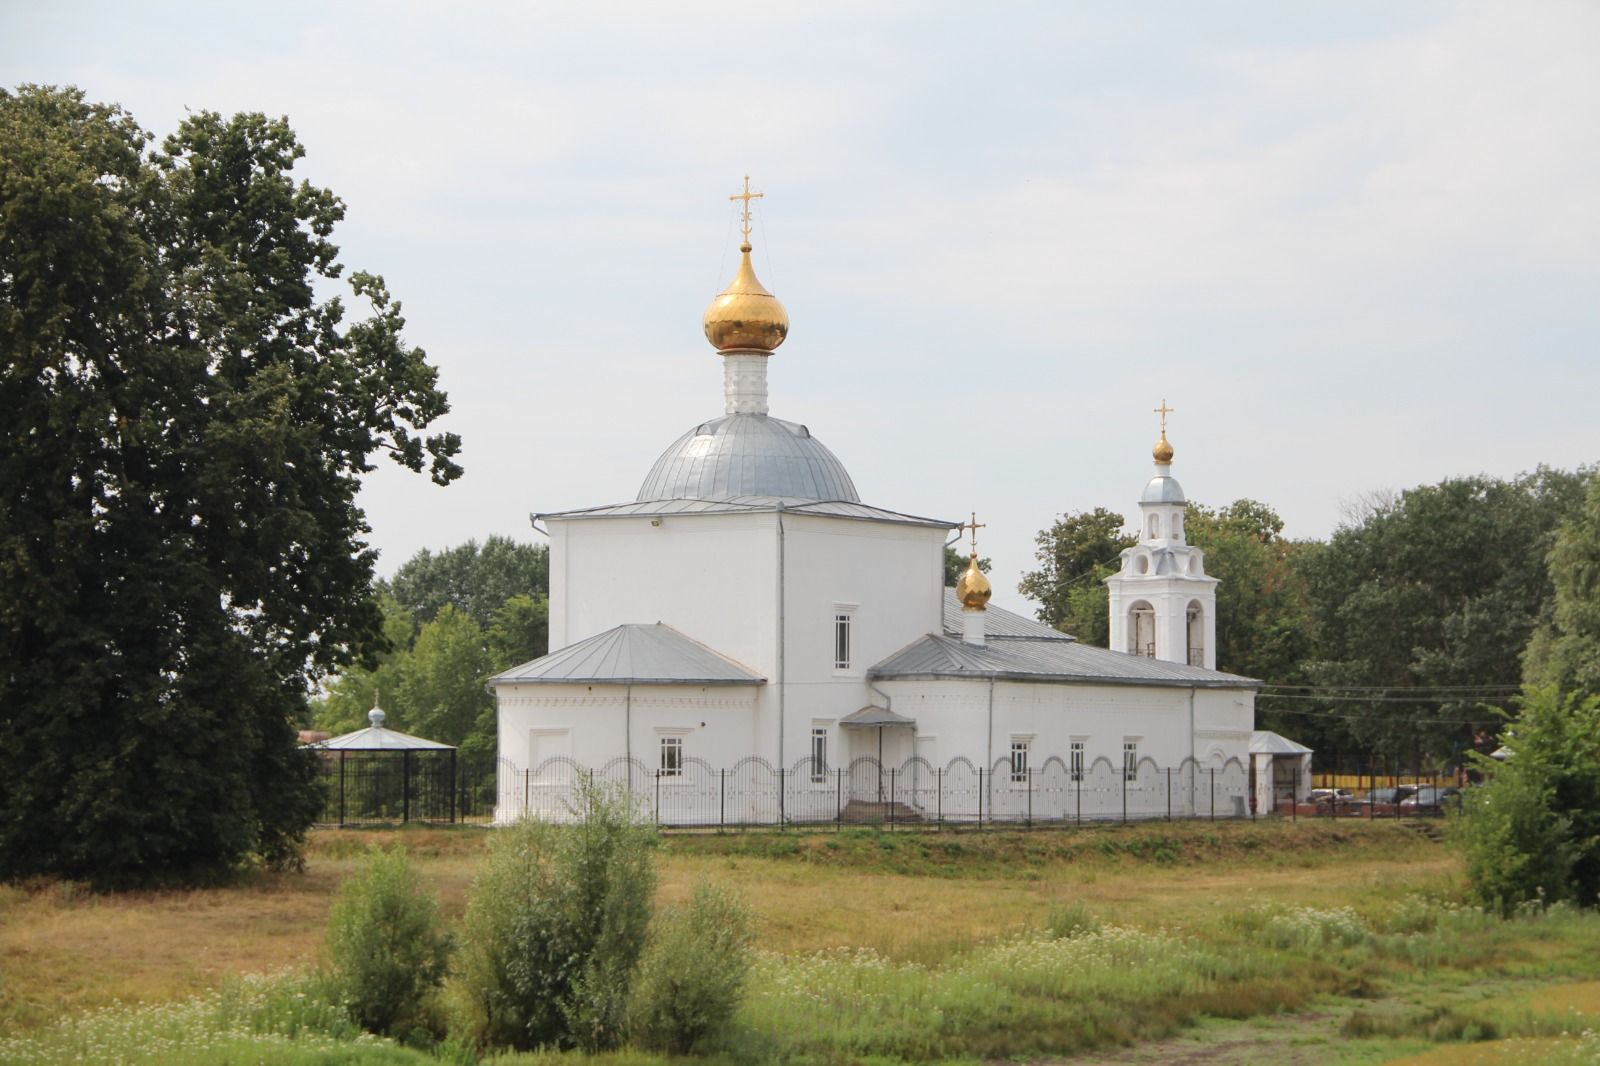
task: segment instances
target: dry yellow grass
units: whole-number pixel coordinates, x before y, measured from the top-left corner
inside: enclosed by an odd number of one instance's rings
[[[783,848],[814,848],[817,854],[755,855],[773,838],[671,839],[661,853],[662,898],[683,898],[698,879],[711,876],[743,893],[758,915],[760,946],[769,951],[798,952],[838,946],[866,946],[895,958],[933,962],[975,941],[1044,920],[1053,906],[1073,900],[1123,924],[1180,925],[1253,898],[1331,905],[1347,902],[1353,885],[1398,894],[1455,875],[1456,865],[1440,846],[1406,836],[1407,849],[1394,848],[1390,829],[1338,828],[1337,846],[1318,836],[1332,830],[1244,825],[967,835],[936,840],[854,838],[856,852],[838,852],[821,836],[782,838]],[[36,1026],[60,1013],[109,1003],[161,1001],[213,988],[228,974],[273,971],[315,960],[334,893],[369,844],[400,840],[407,844],[450,919],[459,916],[487,833],[461,831],[321,832],[314,837],[305,874],[257,876],[237,885],[201,890],[92,895],[63,884],[0,890],[0,1032]],[[878,848],[891,863],[920,847],[952,850],[949,861],[908,874],[878,868]],[[1153,840],[1162,859],[1145,859],[1121,849],[1143,852]]]

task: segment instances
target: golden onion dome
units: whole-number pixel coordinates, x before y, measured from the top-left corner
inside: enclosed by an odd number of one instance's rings
[[[1167,439],[1163,430],[1160,439],[1155,444],[1152,452],[1154,460],[1157,464],[1170,464],[1174,455],[1174,448]]]
[[[973,551],[970,557],[968,567],[958,580],[956,587],[956,594],[964,609],[973,610],[985,610],[992,593],[990,582],[978,567],[977,554]]]
[[[713,300],[703,315],[703,326],[707,338],[718,351],[747,350],[771,352],[784,342],[789,326],[787,313],[780,301],[761,285],[754,272],[750,259],[751,245],[746,241],[740,245],[741,261],[737,273],[726,289]]]

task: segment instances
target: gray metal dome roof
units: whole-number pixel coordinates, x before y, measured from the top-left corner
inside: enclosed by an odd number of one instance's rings
[[[639,501],[678,499],[722,500],[740,496],[771,496],[832,501],[859,502],[859,495],[841,462],[802,425],[765,415],[732,414],[700,424],[675,441],[655,463],[637,495]]]
[[[1184,493],[1176,479],[1169,475],[1159,474],[1151,478],[1141,497],[1141,503],[1186,503]]]

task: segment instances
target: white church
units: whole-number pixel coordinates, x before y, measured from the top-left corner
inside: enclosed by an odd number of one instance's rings
[[[751,260],[747,181],[738,273],[704,313],[704,332],[722,362],[724,411],[689,427],[650,467],[634,501],[533,516],[549,532],[551,653],[489,679],[498,706],[498,821],[563,815],[583,775],[626,784],[662,824],[766,824],[847,820],[1025,820],[1244,815],[1251,785],[1248,758],[1257,681],[1215,670],[1215,580],[1205,575],[1203,553],[1184,541],[1185,494],[1172,474],[1164,405],[1154,473],[1140,498],[1141,535],[1108,582],[1112,649],[1090,647],[1033,620],[988,605],[990,585],[976,565],[977,523],[904,514],[862,501],[843,463],[803,424],[769,414],[766,366],[789,332],[786,310],[757,280]],[[971,560],[956,589],[943,586],[945,550],[964,530],[972,534]]]

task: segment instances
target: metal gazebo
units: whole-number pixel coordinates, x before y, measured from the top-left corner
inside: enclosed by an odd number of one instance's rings
[[[380,822],[455,822],[457,818],[456,788],[457,750],[453,746],[413,736],[385,727],[385,712],[375,705],[369,713],[370,727],[305,746],[320,755],[325,799],[321,821],[325,824],[347,825]]]

